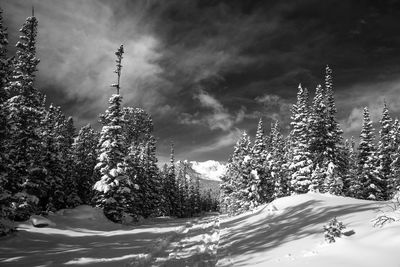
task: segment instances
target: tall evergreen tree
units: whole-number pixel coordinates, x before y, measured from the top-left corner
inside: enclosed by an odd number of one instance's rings
[[[372,126],[372,122],[370,118],[369,111],[367,107],[365,107],[363,113],[363,124],[361,133],[360,138],[358,160],[358,175],[361,183],[363,187],[362,198],[369,199],[378,200],[382,200],[382,188],[380,188],[381,179],[379,177],[375,162],[376,162],[376,149],[374,145],[374,130]]]
[[[362,187],[361,183],[357,174],[357,157],[354,138],[352,136],[350,142],[346,142],[346,146],[348,153],[347,155],[348,159],[348,170],[346,175],[344,179],[344,195],[346,196],[355,197],[353,198],[361,197],[362,193],[361,191]]]
[[[291,137],[293,142],[291,147],[293,156],[291,164],[288,169],[292,172],[291,178],[291,185],[295,193],[304,193],[308,191],[311,183],[312,164],[311,157],[309,150],[309,130],[308,132],[309,123],[308,91],[299,85],[297,97],[297,103],[293,107],[291,120],[292,130]]]
[[[39,199],[45,197],[46,193],[45,181],[44,180],[46,170],[44,169],[41,154],[42,148],[40,122],[44,115],[43,98],[39,92],[34,86],[35,74],[39,60],[36,56],[36,43],[38,20],[33,16],[27,18],[20,31],[22,33],[16,46],[17,48],[12,77],[7,85],[7,90],[15,95],[4,103],[8,125],[8,130],[5,137],[7,141],[4,148],[7,153],[6,172],[6,187],[15,197],[15,205],[17,209],[16,219],[26,219],[29,214],[43,208],[38,206]]]
[[[380,175],[381,181],[380,185],[383,191],[381,196],[385,199],[389,199],[390,194],[388,191],[388,180],[390,179],[392,170],[391,168],[392,160],[391,156],[394,151],[391,140],[392,124],[392,120],[389,114],[388,108],[385,101],[382,116],[380,123],[379,139],[377,152],[378,162],[377,161],[378,166],[378,170]]]
[[[340,159],[339,161],[340,153],[340,145],[342,141],[342,135],[343,131],[341,129],[339,124],[336,119],[336,115],[337,111],[334,98],[333,79],[332,73],[332,69],[328,66],[326,66],[325,85],[325,93],[327,113],[327,120],[326,124],[327,130],[326,153],[327,153],[328,161],[334,163],[335,165],[339,165]],[[338,167],[340,171],[341,166],[338,166]]]
[[[274,183],[274,187],[273,198],[281,197],[289,195],[289,181],[287,177],[287,173],[284,154],[285,154],[285,146],[283,136],[280,131],[279,121],[276,121],[273,126],[271,130],[271,134],[272,138],[271,143],[271,151],[270,155],[271,155],[269,162],[269,168],[272,180]]]
[[[245,184],[243,180],[244,180],[244,172],[249,171],[243,169],[243,165],[245,161],[249,162],[251,152],[250,147],[250,139],[246,132],[245,131],[237,142],[234,148],[234,152],[228,162],[226,174],[221,178],[222,182],[220,187],[221,189],[221,210],[226,213],[232,214],[242,209],[243,201],[242,189]]]
[[[321,163],[323,163],[327,157],[327,142],[328,138],[327,119],[327,109],[324,92],[322,86],[318,85],[316,89],[312,107],[312,111],[310,115],[310,143],[309,148],[312,158],[313,162],[315,166],[319,166],[326,170],[327,166]]]
[[[176,180],[175,163],[174,146],[172,142],[171,145],[170,164],[168,167],[165,181],[164,182],[164,191],[166,202],[167,207],[167,211],[169,215],[176,215],[177,205],[177,185]]]
[[[119,94],[120,88],[119,84],[121,72],[120,64],[124,50],[122,44],[115,54],[117,57],[117,70],[118,84],[112,86],[117,88],[117,94],[113,94],[109,101],[109,106],[102,118],[103,127],[100,134],[99,147],[99,154],[95,168],[101,179],[95,183],[94,188],[97,191],[94,199],[96,206],[103,208],[107,217],[114,221],[121,221],[123,214],[129,212],[129,202],[131,195],[131,186],[130,181],[125,173],[124,162],[125,150],[123,133],[122,108],[121,106],[122,98]]]
[[[8,36],[7,30],[3,23],[2,9],[0,9],[0,217],[7,217],[11,214],[10,199],[10,192],[6,189],[7,177],[6,173],[5,173],[7,169],[5,165],[7,164],[5,147],[6,139],[6,129],[7,127],[6,112],[4,103],[9,97],[8,91],[6,91],[6,87],[9,81],[10,75],[10,61],[7,56]]]
[[[393,150],[391,157],[392,162],[390,168],[391,166],[391,174],[388,180],[388,186],[387,188],[389,197],[393,197],[395,195],[396,191],[400,191],[400,124],[398,119],[397,118],[393,124],[393,125],[391,133],[391,142]]]

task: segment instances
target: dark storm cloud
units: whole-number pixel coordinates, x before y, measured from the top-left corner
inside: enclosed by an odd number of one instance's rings
[[[120,43],[124,43],[126,52],[122,80],[125,105],[144,107],[153,117],[162,162],[168,156],[169,142],[174,139],[178,158],[226,160],[241,130],[247,129],[253,135],[259,117],[263,118],[267,127],[275,119],[281,120],[284,128],[288,126],[291,105],[295,100],[297,87],[300,82],[312,92],[318,83],[323,83],[324,68],[327,63],[333,68],[339,119],[347,135],[359,133],[361,109],[366,105],[370,107],[375,121],[379,119],[381,107],[385,96],[394,116],[399,114],[400,52],[400,9],[398,1],[227,1],[208,0],[188,1],[172,0],[168,1],[154,0],[143,1],[47,0],[25,1],[1,1],[13,42],[18,28],[30,11],[30,5],[34,4],[40,25],[38,50],[41,60],[38,84],[49,96],[50,101],[60,105],[81,124],[97,121],[97,114],[103,111],[111,92],[108,85],[113,83],[113,53]]]

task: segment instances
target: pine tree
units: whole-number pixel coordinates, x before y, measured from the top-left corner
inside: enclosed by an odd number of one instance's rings
[[[397,118],[393,124],[393,125],[391,133],[391,145],[393,149],[393,152],[391,156],[392,162],[390,168],[391,166],[391,174],[388,180],[388,186],[387,188],[389,197],[393,197],[395,195],[396,191],[400,191],[400,124],[398,119]]]
[[[376,168],[376,149],[374,145],[374,136],[372,124],[370,117],[368,108],[365,106],[363,114],[363,124],[360,139],[358,159],[358,175],[361,183],[363,187],[362,197],[366,199],[381,200],[382,198],[382,190],[379,186],[381,180],[378,175]]]
[[[312,111],[310,115],[310,141],[309,148],[312,158],[314,165],[326,170],[327,166],[324,164],[322,164],[328,156],[326,151],[327,147],[328,134],[327,123],[327,108],[325,99],[325,95],[322,87],[319,84],[316,89],[315,95],[313,100]]]
[[[246,184],[244,181],[244,174],[249,175],[250,173],[249,169],[244,170],[243,167],[244,162],[250,163],[251,156],[250,143],[250,139],[246,132],[245,131],[237,142],[234,148],[234,151],[228,163],[227,168],[227,172],[222,178],[220,189],[221,194],[220,198],[221,204],[221,210],[226,213],[233,214],[242,210],[244,204],[248,208],[247,203],[244,203],[244,198],[243,194]],[[247,168],[251,168],[248,165]]]
[[[382,195],[383,199],[389,199],[388,185],[388,181],[391,176],[391,168],[392,160],[391,156],[393,153],[393,149],[391,140],[392,124],[392,120],[389,114],[389,111],[385,101],[382,115],[382,119],[380,121],[381,128],[379,132],[379,136],[380,138],[378,144],[377,154],[378,160],[377,164],[379,173],[382,180],[379,186],[383,189]]]
[[[131,184],[125,172],[124,162],[125,152],[123,132],[122,110],[121,106],[122,98],[119,94],[120,88],[121,63],[123,51],[122,44],[115,54],[117,57],[117,70],[118,84],[111,85],[117,89],[117,94],[113,94],[109,101],[109,106],[102,118],[103,126],[100,134],[99,147],[99,154],[95,168],[101,179],[95,183],[94,188],[97,191],[94,199],[96,206],[103,208],[106,216],[114,221],[121,221],[124,214],[129,211],[129,204],[131,196]]]
[[[337,170],[337,166],[331,162],[328,162],[328,167],[326,171],[326,177],[324,182],[324,186],[325,190],[324,191],[334,195],[342,195],[343,191],[343,182],[342,178],[338,175]]]
[[[6,91],[6,85],[8,84],[10,76],[10,64],[11,62],[7,56],[8,34],[6,29],[3,23],[2,9],[0,9],[0,218],[7,217],[11,214],[12,210],[10,206],[10,191],[6,189],[7,180],[6,170],[7,170],[5,165],[7,164],[5,145],[6,141],[5,139],[7,135],[6,133],[7,125],[6,115],[6,111],[4,103],[9,97],[8,91]]]
[[[72,166],[73,164],[72,175],[73,179],[77,182],[79,186],[77,188],[78,192],[77,193],[83,204],[90,204],[91,200],[93,196],[93,188],[95,181],[94,172],[94,168],[96,164],[97,156],[97,145],[99,141],[99,137],[97,132],[88,124],[80,129],[79,133],[72,146]]]
[[[253,147],[252,148],[252,159],[253,169],[257,170],[260,173],[263,168],[263,167],[265,159],[263,153],[266,149],[265,143],[264,140],[264,132],[263,125],[261,117],[258,123],[256,134]]]
[[[167,213],[170,215],[176,215],[177,205],[177,189],[176,178],[175,165],[174,146],[172,142],[171,144],[170,165],[168,166],[167,173],[165,178],[164,187],[164,191],[166,203]]]
[[[357,156],[355,146],[355,142],[353,137],[352,136],[350,142],[346,142],[346,147],[348,151],[348,170],[344,180],[344,194],[345,196],[349,196],[354,198],[358,198],[362,197],[362,193],[361,191],[362,187],[361,182],[357,174]]]
[[[284,155],[285,155],[285,146],[283,136],[280,131],[279,121],[276,121],[273,126],[271,130],[271,137],[272,135],[271,144],[271,156],[269,166],[271,176],[272,180],[270,181],[274,183],[274,189],[272,199],[289,195],[289,182],[287,178],[287,173]]]
[[[6,119],[8,123],[8,130],[5,138],[7,141],[4,148],[7,153],[7,160],[4,180],[7,180],[6,188],[13,194],[16,208],[16,219],[25,219],[32,213],[38,211],[45,207],[38,207],[39,199],[46,197],[46,189],[43,177],[46,177],[46,171],[43,166],[42,158],[41,154],[42,150],[40,122],[44,115],[43,98],[34,86],[35,74],[39,60],[36,56],[36,47],[37,27],[38,23],[36,17],[32,16],[27,18],[20,31],[22,33],[16,46],[17,49],[12,76],[6,87],[7,91],[11,92],[15,95],[4,103],[4,108],[6,111]]]
[[[141,196],[140,202],[143,204],[141,213],[143,217],[147,217],[151,215],[158,215],[159,213],[158,209],[160,204],[158,200],[158,197],[161,192],[161,184],[159,180],[158,173],[156,153],[155,144],[156,142],[154,137],[150,136],[147,141],[143,146],[141,151],[139,164],[142,169],[141,176],[137,181],[139,188],[139,196]]]
[[[325,93],[327,113],[327,118],[326,125],[327,129],[326,150],[326,155],[328,159],[328,162],[332,162],[334,164],[338,166],[339,175],[342,168],[339,164],[340,164],[339,156],[340,158],[340,145],[342,141],[342,136],[343,132],[341,129],[339,124],[336,119],[336,115],[337,111],[334,98],[334,97],[332,70],[326,65],[325,86]]]
[[[7,29],[4,25],[3,20],[3,11],[0,7],[0,104],[4,103],[9,97],[9,93],[6,89],[6,87],[9,82],[11,74],[11,67],[10,67],[12,64],[11,59],[7,57],[8,48],[7,50],[8,44],[8,36]]]
[[[292,129],[291,138],[293,139],[292,148],[291,147],[293,156],[291,164],[288,169],[292,172],[291,178],[291,185],[295,193],[303,193],[307,192],[311,183],[312,163],[309,151],[309,143],[308,139],[309,135],[308,126],[309,119],[308,96],[308,92],[299,85],[299,90],[297,96],[297,103],[293,107],[291,121]]]

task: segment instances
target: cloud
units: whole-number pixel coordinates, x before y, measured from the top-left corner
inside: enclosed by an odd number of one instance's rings
[[[200,106],[204,108],[209,111],[203,113],[197,112],[193,114],[186,113],[180,114],[179,120],[181,124],[191,125],[207,125],[211,130],[215,130],[230,131],[233,127],[235,125],[243,121],[244,118],[252,118],[255,116],[252,114],[246,114],[246,108],[243,106],[235,113],[230,112],[213,96],[203,90],[199,90],[198,93],[193,96],[193,98],[199,101]]]
[[[274,94],[265,94],[263,95],[255,98],[255,100],[259,103],[263,105],[264,111],[263,109],[263,114],[268,118],[272,119],[273,120],[278,120],[282,122],[286,122],[289,120],[290,116],[290,112],[292,105],[291,103],[279,96]]]
[[[85,105],[75,105],[73,113],[79,120],[89,113],[96,117],[98,113],[102,112],[107,104],[107,100],[113,92],[109,85],[115,82],[116,78],[114,72],[115,58],[114,53],[122,42],[125,48],[121,81],[122,91],[125,103],[130,105],[139,103],[147,108],[155,107],[161,100],[160,85],[167,85],[159,76],[163,71],[158,62],[162,55],[160,51],[161,42],[158,37],[151,32],[150,27],[142,22],[135,16],[120,17],[116,15],[114,6],[103,1],[83,0],[65,1],[33,0],[31,4],[35,6],[35,14],[39,20],[38,51],[38,57],[42,59],[39,67],[38,84],[49,96],[56,95],[58,90],[62,90],[64,99],[49,99],[53,101],[64,103],[71,99],[75,101],[86,100]],[[7,1],[3,7],[11,21],[9,30],[12,39],[15,43],[17,32],[16,25],[21,25],[30,12],[30,4],[26,5],[23,1]]]
[[[237,128],[230,130],[229,132],[219,136],[207,144],[194,149],[187,154],[188,158],[193,157],[194,157],[199,154],[207,153],[215,151],[217,151],[224,148],[231,147],[238,141],[242,133],[242,131]]]
[[[379,127],[378,122],[380,121],[382,114],[384,100],[387,104],[392,118],[397,118],[400,114],[400,79],[393,79],[395,80],[382,82],[362,83],[356,84],[346,88],[346,93],[340,95],[338,99],[338,106],[346,110],[350,110],[350,114],[345,116],[344,118],[339,118],[339,120],[345,133],[350,134],[361,131],[363,120],[363,108],[368,107],[371,119],[374,123],[376,129]]]

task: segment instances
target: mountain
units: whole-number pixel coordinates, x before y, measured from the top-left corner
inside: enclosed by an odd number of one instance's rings
[[[221,176],[225,174],[226,170],[226,165],[223,164],[217,161],[211,160],[210,160],[203,162],[190,161],[191,168],[199,174],[200,174],[202,179],[207,180],[221,181]]]
[[[212,195],[216,198],[219,194],[219,188],[221,180],[221,176],[225,173],[226,169],[225,165],[221,163],[216,161],[210,160],[203,162],[189,161],[184,161],[177,161],[176,166],[176,171],[178,172],[185,167],[186,167],[187,178],[190,180],[199,179],[200,187],[200,191],[204,194],[211,190]]]

